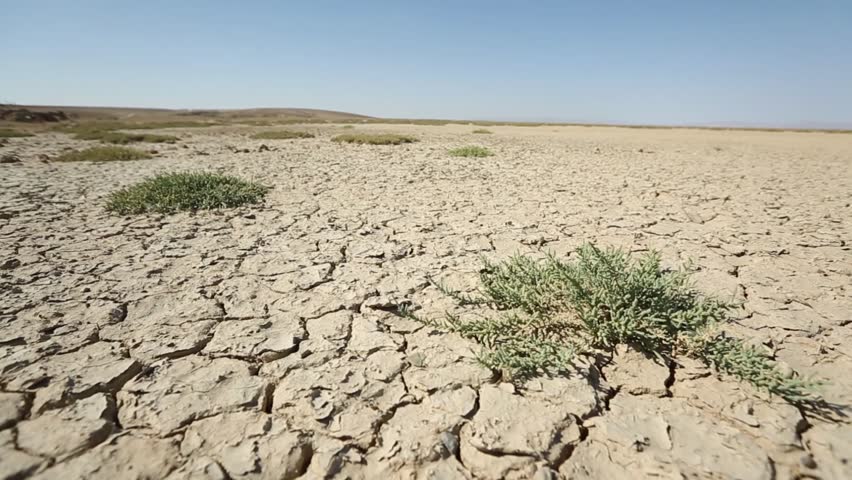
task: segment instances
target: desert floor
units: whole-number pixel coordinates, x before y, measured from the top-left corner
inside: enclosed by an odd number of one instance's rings
[[[56,132],[9,140],[0,154],[15,152],[22,161],[0,167],[0,477],[53,479],[504,478],[852,478],[852,376],[852,136],[844,134],[575,127],[488,127],[490,135],[472,134],[473,126],[367,125],[346,131],[339,125],[285,126],[318,133],[314,140],[249,140],[258,127],[170,130],[182,137],[177,145],[145,145],[160,152],[155,159],[125,162],[63,163],[44,161],[66,148],[93,145]],[[512,385],[476,362],[476,344],[395,314],[401,305],[417,306],[419,315],[437,317],[457,307],[427,280],[432,276],[459,290],[476,289],[481,256],[503,260],[515,253],[568,253],[585,241],[643,251],[657,248],[670,266],[691,261],[698,289],[743,302],[729,331],[763,345],[785,367],[828,382],[820,391],[833,408],[808,412],[695,363],[670,367],[626,349],[579,367],[575,375]],[[220,171],[273,186],[263,205],[198,214],[114,216],[103,210],[104,195],[156,173],[187,170]],[[355,146],[330,142],[331,135],[355,131],[411,133],[422,141],[402,146]],[[471,144],[487,146],[496,156],[472,159],[450,157],[446,149]]]

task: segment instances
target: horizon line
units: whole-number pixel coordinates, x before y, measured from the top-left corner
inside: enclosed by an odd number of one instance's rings
[[[458,123],[465,122],[487,122],[509,124],[531,124],[563,126],[610,127],[635,128],[660,128],[728,130],[786,131],[852,133],[852,123],[839,122],[803,121],[792,123],[780,123],[776,124],[734,121],[663,123],[648,123],[624,121],[559,120],[552,117],[540,117],[545,119],[512,119],[505,117],[501,119],[491,118],[454,118],[450,117],[442,118],[419,116],[404,117],[378,116],[333,109],[309,107],[268,107],[204,108],[97,105],[25,104],[10,102],[0,102],[0,107],[37,108],[144,110],[171,112],[233,112],[259,110],[297,110],[336,113],[355,116],[373,120],[406,121],[442,121]]]

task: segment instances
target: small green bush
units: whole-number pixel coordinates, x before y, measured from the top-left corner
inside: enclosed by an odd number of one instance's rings
[[[58,162],[65,162],[90,161],[93,162],[118,161],[123,161],[145,159],[151,158],[151,154],[144,151],[126,147],[108,146],[99,146],[81,150],[76,150],[64,153],[54,159]]]
[[[486,148],[478,146],[467,146],[453,149],[448,152],[451,156],[464,157],[478,157],[476,158],[491,156],[494,154]]]
[[[484,365],[504,371],[514,378],[569,371],[574,357],[612,351],[619,344],[630,345],[667,362],[673,362],[681,355],[698,359],[715,368],[777,395],[794,404],[819,405],[822,401],[815,392],[818,382],[787,375],[761,350],[741,340],[727,335],[721,328],[734,305],[702,294],[692,288],[687,272],[662,269],[659,254],[653,253],[637,259],[618,249],[602,250],[588,243],[579,248],[568,261],[549,256],[541,262],[521,255],[500,263],[486,262],[480,274],[481,288],[476,295],[461,294],[435,282],[439,289],[463,305],[495,312],[492,316],[480,310],[468,320],[450,315],[440,320],[420,319],[408,311],[403,313],[431,325],[444,328],[481,343],[485,348],[479,359]]]
[[[306,138],[313,138],[316,136],[308,132],[285,130],[279,130],[275,131],[269,131],[257,133],[251,136],[252,139],[267,140],[301,139]]]
[[[32,134],[11,129],[0,128],[0,138],[26,137],[34,136]]]
[[[236,207],[247,204],[254,204],[260,202],[268,191],[267,187],[231,176],[202,172],[163,173],[134,185],[120,190],[109,195],[106,206],[109,211],[120,214],[165,213]]]
[[[342,134],[332,138],[332,141],[358,144],[381,145],[398,145],[408,143],[412,143],[418,141],[415,137],[403,135],[391,134]]]
[[[471,132],[474,134],[492,134],[493,132],[489,130],[485,129],[476,129]]]
[[[352,125],[345,125],[340,128],[344,129],[354,129],[354,126]]]
[[[75,139],[86,140],[99,140],[104,143],[118,144],[123,145],[131,143],[147,142],[150,143],[174,143],[178,141],[178,137],[168,135],[164,135],[144,133],[128,133],[113,131],[92,130],[75,134]]]

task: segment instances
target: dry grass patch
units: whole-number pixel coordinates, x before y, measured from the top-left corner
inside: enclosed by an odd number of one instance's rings
[[[124,188],[109,195],[106,205],[107,210],[120,214],[167,213],[225,208],[231,208],[260,202],[268,191],[267,187],[231,176],[204,172],[181,172],[157,175],[132,186]]]
[[[25,137],[29,137],[33,136],[32,134],[11,129],[4,128],[0,128],[0,138],[10,138]]]
[[[180,140],[177,136],[147,133],[129,133],[116,130],[152,129],[157,128],[168,128],[172,126],[188,126],[182,122],[175,122],[140,124],[134,124],[119,122],[110,122],[102,121],[60,126],[56,130],[61,132],[71,134],[78,140],[92,140],[121,145],[144,142],[153,143],[174,143]]]
[[[144,142],[151,143],[176,143],[180,138],[170,135],[165,135],[145,133],[129,133],[113,131],[108,131],[93,130],[75,134],[75,139],[86,140],[98,140],[104,143],[108,143],[122,145]]]
[[[314,138],[315,135],[307,132],[286,130],[279,130],[275,131],[269,131],[257,133],[251,136],[252,139],[267,140],[303,139],[306,138]]]
[[[448,152],[451,156],[464,157],[471,157],[478,158],[492,156],[493,152],[484,147],[478,146],[465,146],[449,150]]]
[[[381,145],[396,145],[417,142],[417,138],[411,136],[394,134],[356,134],[344,134],[333,137],[332,141],[337,142],[358,144]]]
[[[183,121],[143,122],[138,123],[115,121],[92,121],[59,126],[54,129],[58,131],[71,134],[77,134],[95,131],[136,130],[166,129],[169,128],[201,128],[219,125],[218,123],[208,122]]]
[[[68,162],[89,161],[94,162],[117,161],[126,161],[152,158],[152,155],[144,151],[126,147],[110,146],[99,146],[81,150],[76,150],[61,154],[53,160],[63,162]]]
[[[471,132],[474,134],[492,134],[493,132],[487,129],[476,129]]]

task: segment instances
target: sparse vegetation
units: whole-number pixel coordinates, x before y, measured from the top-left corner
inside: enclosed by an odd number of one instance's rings
[[[272,140],[295,139],[314,138],[315,135],[307,132],[286,130],[278,130],[276,131],[269,131],[256,133],[250,137],[253,139]]]
[[[236,207],[260,202],[268,191],[267,187],[230,176],[204,172],[182,172],[162,174],[145,180],[137,184],[112,193],[108,198],[106,205],[108,210],[118,214],[167,213]]]
[[[352,125],[345,125],[340,128],[344,129],[354,129],[354,126]]]
[[[32,134],[11,129],[4,128],[0,128],[0,138],[28,137],[34,136]]]
[[[94,162],[117,161],[125,161],[151,158],[151,154],[144,151],[126,147],[108,146],[99,146],[81,150],[76,150],[64,153],[54,159],[56,161],[65,162],[89,161]]]
[[[139,122],[138,123],[117,121],[94,121],[71,124],[58,127],[54,130],[72,134],[76,134],[97,131],[136,130],[164,129],[171,128],[200,128],[218,125],[218,123],[208,122],[184,121]]]
[[[99,140],[104,143],[118,144],[123,145],[140,142],[155,143],[174,143],[178,141],[178,137],[167,135],[144,133],[128,133],[115,131],[95,130],[81,132],[75,135],[75,139],[88,140]]]
[[[628,344],[668,362],[683,354],[699,359],[721,371],[751,383],[796,404],[820,402],[815,390],[819,383],[786,375],[760,349],[725,334],[722,328],[733,306],[729,303],[702,295],[691,287],[687,271],[662,270],[659,255],[652,253],[637,259],[618,249],[601,249],[587,243],[576,251],[576,260],[570,261],[549,256],[541,262],[521,255],[501,263],[485,262],[480,278],[482,286],[476,295],[467,295],[453,291],[436,282],[437,287],[463,305],[496,312],[467,320],[451,315],[439,320],[420,319],[411,313],[405,313],[426,323],[452,331],[481,343],[485,348],[479,359],[482,363],[516,378],[568,370],[575,356],[611,350],[618,344]]]
[[[243,125],[247,125],[263,127],[275,125],[272,121],[268,120],[240,120],[236,123]]]
[[[478,158],[490,156],[494,154],[486,148],[479,146],[465,146],[449,150],[448,152],[451,156],[464,157],[474,157]]]
[[[208,123],[192,122],[164,122],[130,123],[114,121],[94,121],[60,126],[54,130],[74,135],[74,139],[85,140],[96,140],[106,143],[123,145],[142,142],[153,143],[175,143],[180,139],[176,136],[150,133],[129,133],[117,130],[128,130],[170,128],[204,127],[212,125]]]
[[[492,134],[493,132],[487,129],[476,129],[471,132],[474,134]]]
[[[415,137],[405,135],[391,134],[342,134],[332,138],[332,141],[358,144],[381,145],[398,145],[408,143],[412,143],[418,141]]]

